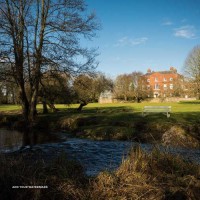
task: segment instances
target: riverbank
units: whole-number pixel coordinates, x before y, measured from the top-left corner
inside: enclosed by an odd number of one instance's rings
[[[85,193],[84,191],[87,190],[88,180],[81,165],[75,161],[70,160],[64,155],[60,155],[52,160],[47,159],[46,155],[44,155],[40,152],[36,152],[32,153],[22,153],[6,155],[0,155],[0,185],[1,189],[0,196],[2,200],[13,199],[19,200],[36,199],[40,200],[55,199],[73,199],[71,200],[80,199],[84,199]]]
[[[50,146],[51,151],[44,152],[38,151],[22,151],[15,154],[7,155],[1,155],[0,162],[0,169],[1,199],[55,199],[79,199],[84,200],[95,199],[99,200],[104,199],[153,199],[162,200],[194,199],[198,199],[200,195],[200,166],[190,161],[186,161],[174,154],[169,154],[165,151],[161,152],[156,149],[150,153],[145,152],[138,147],[132,150],[126,159],[122,159],[121,164],[118,168],[111,171],[103,171],[92,178],[86,175],[85,167],[78,162],[71,159],[69,155],[65,154],[54,149]],[[31,131],[40,134],[45,131],[45,137],[51,132],[57,132],[61,130],[63,135],[67,133],[78,138],[89,138],[93,140],[110,140],[124,140],[163,144],[167,146],[197,148],[199,147],[199,117],[200,103],[185,104],[177,103],[172,105],[173,112],[169,118],[162,114],[153,114],[143,118],[141,114],[144,103],[142,104],[117,104],[105,105],[93,104],[85,107],[81,113],[77,112],[75,107],[69,107],[60,106],[58,113],[51,113],[44,115],[39,112],[38,116],[34,124],[32,124]],[[18,110],[6,112],[1,111],[0,125],[12,129],[17,129],[24,132],[24,123]],[[14,186],[46,186],[49,188],[11,188]],[[78,149],[87,153],[88,149],[81,148],[81,145],[88,148],[91,148],[84,143],[79,142]],[[102,158],[104,154],[96,148],[96,155],[98,152]],[[102,149],[107,156],[108,153],[104,146]],[[75,153],[77,160],[82,156]],[[63,146],[66,150],[66,146],[65,141]],[[119,148],[118,144],[114,148]],[[102,161],[100,165],[105,165]],[[98,145],[94,144],[94,148]],[[57,155],[55,158],[53,154]]]
[[[103,199],[107,200],[122,199],[158,199],[156,200],[171,199],[175,200],[182,199],[198,199],[200,195],[200,166],[183,160],[179,157],[165,153],[161,153],[158,149],[154,149],[151,153],[146,153],[138,146],[131,150],[127,159],[123,159],[119,168],[111,172],[105,171],[92,178],[85,175],[84,171],[80,164],[75,161],[72,161],[69,157],[62,153],[52,160],[45,159],[41,152],[14,154],[9,156],[1,155],[0,160],[0,173],[1,195],[1,199],[14,199],[18,200],[27,199],[39,199],[37,200],[54,199],[87,200],[92,199],[99,200]],[[28,186],[31,188],[17,188],[17,186]],[[39,186],[44,188],[33,188]]]
[[[81,113],[76,110],[77,105],[72,105],[70,108],[62,105],[57,105],[59,111],[55,113],[50,113],[46,115],[42,114],[40,105],[38,108],[39,113],[37,118],[31,128],[34,131],[63,131],[70,132],[74,137],[87,138],[95,140],[129,140],[144,143],[157,143],[169,146],[191,148],[200,148],[200,125],[199,121],[200,113],[200,104],[199,100],[194,102],[166,103],[160,103],[159,105],[169,105],[172,106],[172,111],[170,119],[160,113],[152,114],[142,118],[142,110],[145,105],[158,105],[157,103],[141,103],[139,104],[135,103],[101,104],[88,104]],[[12,129],[23,131],[25,125],[22,119],[20,120],[19,108],[15,107],[13,109],[13,114],[11,108],[6,111],[6,107],[0,108],[1,113],[0,120],[0,126],[5,126]]]

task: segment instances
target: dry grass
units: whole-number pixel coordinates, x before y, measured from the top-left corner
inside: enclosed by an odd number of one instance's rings
[[[87,180],[84,175],[82,167],[78,164],[76,162],[67,160],[65,156],[60,156],[51,163],[46,162],[42,159],[35,159],[35,154],[33,158],[31,158],[30,155],[21,155],[13,156],[6,158],[3,154],[0,157],[0,199],[3,200],[11,199],[22,200],[32,199],[35,200],[39,199],[43,200],[48,199],[59,199],[80,200],[84,199],[86,195],[84,191],[85,187],[85,182],[87,186]],[[13,189],[12,186],[48,186],[48,188],[38,189]]]
[[[91,178],[86,177],[81,166],[75,162],[69,160],[63,155],[60,156],[52,162],[46,162],[42,159],[35,159],[35,153],[32,158],[30,155],[19,155],[6,157],[2,155],[0,157],[0,194],[1,200],[13,199],[20,200],[30,199],[37,200],[55,199],[64,200],[119,200],[147,200],[151,199],[158,200],[198,200],[200,195],[200,166],[190,163],[184,161],[180,158],[165,153],[161,153],[156,149],[150,154],[145,153],[140,147],[138,147],[131,150],[128,158],[123,160],[121,166],[114,172],[101,172],[97,177]],[[37,185],[42,186],[47,185],[49,189],[12,189],[12,186],[18,186],[16,185],[26,186],[24,185],[30,186]]]
[[[183,161],[182,159],[168,154],[161,153],[157,150],[155,150],[149,155],[144,152],[139,148],[135,148],[131,153],[128,159],[124,160],[118,170],[114,173],[108,173],[106,172],[100,173],[93,183],[91,191],[91,199],[95,199],[99,200],[108,199],[122,200],[130,199],[137,200],[145,199],[168,200],[172,199],[175,200],[182,199],[180,200],[189,199],[198,199],[200,195],[200,167]]]

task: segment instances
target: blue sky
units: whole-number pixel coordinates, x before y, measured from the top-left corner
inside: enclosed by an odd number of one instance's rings
[[[192,49],[195,46],[200,44],[200,0],[86,0],[86,4],[88,5],[88,10],[95,11],[98,18],[101,23],[102,29],[97,33],[97,37],[91,42],[87,44],[99,48],[99,54],[98,58],[99,64],[98,69],[111,77],[115,77],[120,74],[126,73],[130,73],[134,71],[140,71],[145,73],[148,68],[150,68],[155,71],[162,70],[168,70],[170,66],[174,66],[181,73],[183,68],[184,62],[188,54]]]

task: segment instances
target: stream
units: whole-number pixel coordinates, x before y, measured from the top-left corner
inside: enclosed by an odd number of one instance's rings
[[[96,141],[87,139],[73,138],[68,134],[63,132],[57,133],[33,133],[27,134],[12,130],[0,129],[0,152],[6,154],[22,151],[43,152],[47,157],[50,156],[50,158],[55,157],[61,153],[67,154],[70,159],[74,159],[79,161],[84,168],[87,175],[91,176],[95,176],[100,172],[106,170],[113,170],[117,168],[121,163],[123,158],[126,158],[130,148],[138,144],[138,143],[127,141]],[[160,146],[161,151],[167,151],[171,153],[181,155],[185,159],[200,164],[200,149],[170,148],[165,148]],[[151,144],[139,144],[145,151],[149,152],[155,147]]]

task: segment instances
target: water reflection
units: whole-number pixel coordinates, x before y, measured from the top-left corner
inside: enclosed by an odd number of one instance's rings
[[[21,132],[12,130],[0,129],[0,152],[11,152],[19,150],[24,148],[28,146],[32,148],[33,146],[37,144],[41,144],[59,142],[64,141],[56,134],[49,133],[45,133],[27,132]]]
[[[0,151],[3,152],[13,151],[17,150],[23,145],[22,134],[20,132],[16,131],[2,130],[0,128]]]

